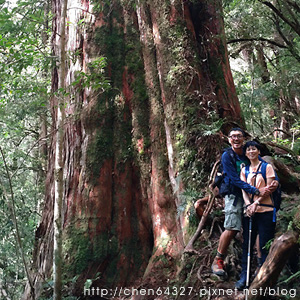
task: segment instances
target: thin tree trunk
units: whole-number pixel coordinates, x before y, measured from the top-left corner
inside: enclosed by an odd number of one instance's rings
[[[61,20],[60,43],[60,60],[59,88],[57,113],[56,138],[55,163],[55,190],[54,213],[54,219],[53,223],[54,227],[54,238],[53,261],[53,274],[54,288],[53,299],[58,300],[62,299],[62,213],[63,197],[64,193],[63,172],[64,163],[63,158],[64,138],[65,104],[65,88],[66,66],[66,39],[65,30],[66,26],[67,0],[64,0],[62,4]]]
[[[27,277],[30,287],[30,295],[32,300],[36,299],[35,298],[35,291],[34,286],[27,262],[26,262],[23,245],[19,228],[19,226],[16,213],[15,201],[13,188],[11,176],[7,165],[5,156],[3,151],[1,147],[0,146],[0,151],[4,164],[6,172],[8,178],[10,195],[10,201],[4,186],[0,179],[0,184],[2,185],[3,189],[4,195],[11,210],[13,222],[15,228],[16,234],[16,240],[18,248],[20,252],[23,264]]]
[[[41,126],[40,131],[39,153],[43,163],[42,162],[43,170],[46,172],[47,147],[47,115],[46,111],[47,110],[43,111],[40,117]],[[46,47],[48,43],[48,36],[49,22],[48,18],[49,10],[49,0],[46,0],[44,6],[44,21],[42,35],[42,44]],[[43,69],[42,77],[45,81],[46,80],[48,75],[47,76],[49,70],[45,68],[46,69]],[[47,95],[45,92],[45,97],[47,97]],[[46,102],[49,99],[45,99]]]

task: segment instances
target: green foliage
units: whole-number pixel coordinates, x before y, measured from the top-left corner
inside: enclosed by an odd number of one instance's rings
[[[179,217],[186,214],[188,215],[189,223],[189,231],[193,231],[197,226],[199,221],[194,208],[194,203],[195,203],[197,199],[201,198],[202,196],[198,191],[188,188],[186,189],[185,189],[183,193],[181,193],[179,197],[180,201],[180,205],[178,206],[177,211],[178,217]]]
[[[283,281],[283,283],[288,283],[292,280],[297,279],[299,276],[300,278],[300,271],[297,272],[288,278]]]
[[[97,116],[97,120],[101,120],[103,126],[97,130],[93,139],[89,144],[87,150],[87,167],[89,172],[94,175],[91,177],[97,180],[101,167],[107,158],[111,158],[113,154],[113,143],[112,139],[113,135],[113,130],[112,123],[113,113],[112,106],[106,107],[106,103],[100,100],[99,99],[97,107],[95,107],[94,112]]]
[[[40,156],[37,141],[39,137],[40,125],[40,119],[43,115],[47,121],[48,87],[50,83],[50,74],[46,72],[51,63],[47,42],[41,43],[41,37],[43,33],[48,34],[44,30],[44,2],[31,1],[18,1],[14,4],[2,1],[0,13],[0,136],[0,145],[3,150],[12,182],[13,195],[15,200],[16,217],[19,227],[22,246],[26,261],[30,266],[32,257],[32,247],[34,240],[36,227],[39,221],[42,206],[43,192],[42,182],[44,181],[44,157]],[[2,290],[6,291],[10,299],[20,299],[26,280],[23,263],[20,256],[20,250],[16,240],[16,232],[13,224],[11,208],[12,195],[9,188],[10,183],[1,158],[0,165],[1,176],[0,209],[1,242],[0,251],[1,270],[0,277]],[[2,193],[5,188],[7,197]]]
[[[96,91],[104,92],[104,91],[109,89],[110,85],[109,81],[105,76],[104,74],[105,70],[106,65],[107,67],[106,58],[104,57],[98,57],[88,64],[89,69],[89,73],[86,73],[82,71],[78,71],[75,76],[76,76],[76,81],[75,79],[72,83],[73,86],[78,86],[78,85],[82,88],[91,88]]]
[[[204,136],[209,136],[213,135],[217,133],[221,130],[222,124],[223,126],[224,121],[223,119],[219,119],[215,121],[208,125],[206,124],[201,124],[199,128],[201,129],[203,137]]]
[[[230,47],[231,64],[239,98],[248,129],[255,135],[266,135],[276,127],[280,127],[282,117],[289,123],[288,127],[299,117],[294,103],[300,91],[299,84],[300,45],[299,41],[300,37],[298,32],[287,23],[292,22],[294,16],[299,17],[299,13],[295,8],[285,1],[279,0],[273,5],[285,16],[286,20],[284,20],[262,1],[229,0],[223,2],[225,15],[226,32]]]

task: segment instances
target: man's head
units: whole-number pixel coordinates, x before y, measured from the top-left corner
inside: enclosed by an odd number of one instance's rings
[[[242,154],[242,149],[245,138],[245,133],[242,129],[237,127],[238,128],[232,128],[229,133],[228,137],[230,145],[231,145],[233,150],[239,154]]]

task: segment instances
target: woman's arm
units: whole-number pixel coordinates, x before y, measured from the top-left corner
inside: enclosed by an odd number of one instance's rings
[[[267,187],[271,192],[272,193],[276,190],[279,184],[279,183],[276,179],[275,172],[271,164],[268,164],[266,170],[266,175],[267,181],[266,183]]]

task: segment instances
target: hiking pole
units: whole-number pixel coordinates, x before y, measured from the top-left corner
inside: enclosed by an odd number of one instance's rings
[[[248,298],[248,293],[250,278],[250,272],[251,254],[251,245],[252,227],[252,217],[250,217],[249,222],[249,234],[248,245],[247,262],[247,269],[246,286],[247,290],[245,300],[249,299]]]
[[[249,234],[248,245],[247,262],[246,287],[247,288],[245,300],[249,299],[248,298],[249,291],[250,273],[251,254],[251,245],[252,227],[252,220],[253,222],[252,215],[251,214],[249,221]],[[255,187],[256,186],[256,182],[258,171],[259,170],[262,163],[263,162],[261,162],[258,167],[256,174],[254,176],[254,182],[253,186]],[[253,194],[251,199],[251,203],[253,203],[254,198],[254,194]]]

